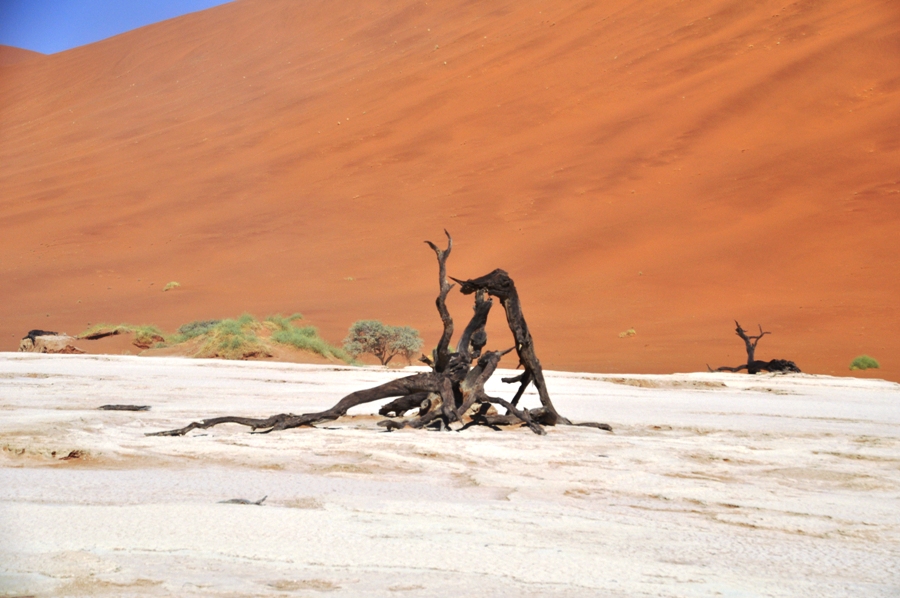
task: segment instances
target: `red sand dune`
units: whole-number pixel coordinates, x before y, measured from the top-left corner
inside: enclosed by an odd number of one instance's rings
[[[22,63],[44,55],[37,52],[9,46],[0,45],[0,67],[5,66]]]
[[[65,52],[0,66],[0,281],[0,350],[13,350],[30,327],[78,332],[97,321],[151,323],[170,329],[194,319],[301,311],[333,342],[340,342],[353,320],[368,318],[418,327],[430,345],[438,338],[436,263],[424,240],[441,241],[444,227],[455,236],[450,275],[473,278],[501,266],[516,280],[544,367],[586,371],[670,372],[741,363],[745,356],[732,321],[772,331],[759,343],[758,358],[792,358],[807,372],[846,375],[851,358],[866,352],[883,362],[874,375],[900,381],[900,7],[895,0],[856,2],[588,0],[465,2],[240,0]],[[488,346],[503,349],[512,343],[496,312]],[[461,328],[470,313],[469,299],[454,295],[451,308]],[[181,282],[180,290],[161,292],[168,281]],[[618,338],[633,326],[636,337]]]

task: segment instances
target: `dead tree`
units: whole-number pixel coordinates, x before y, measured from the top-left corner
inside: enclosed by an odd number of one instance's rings
[[[747,362],[737,367],[722,366],[714,370],[707,365],[709,371],[726,371],[735,372],[747,370],[749,374],[756,374],[762,371],[766,371],[780,373],[801,373],[801,371],[792,360],[774,359],[767,362],[755,359],[755,351],[757,344],[762,337],[771,332],[764,332],[759,324],[760,334],[753,336],[748,336],[739,323],[735,320],[736,328],[736,334],[744,341],[747,353]]]
[[[545,433],[544,427],[558,424],[588,426],[611,431],[610,425],[599,423],[573,423],[558,413],[550,398],[532,339],[523,315],[514,282],[502,269],[481,277],[458,282],[464,294],[474,294],[473,315],[460,337],[454,352],[449,348],[454,329],[453,320],[446,306],[446,298],[455,285],[450,283],[446,271],[446,263],[452,249],[452,239],[446,231],[447,243],[445,250],[426,240],[437,256],[439,271],[439,294],[435,302],[443,327],[442,335],[430,358],[423,356],[421,360],[431,367],[431,371],[408,376],[349,394],[325,411],[303,414],[277,414],[264,419],[225,415],[191,423],[182,428],[147,434],[153,436],[181,436],[194,429],[204,429],[226,423],[246,425],[258,434],[300,427],[310,427],[345,416],[350,408],[384,399],[395,398],[380,409],[379,413],[390,418],[378,423],[389,431],[406,427],[462,430],[473,425],[497,426],[522,425],[541,435]],[[524,372],[503,382],[520,384],[512,400],[489,396],[483,388],[494,372],[503,356],[515,349]],[[482,352],[487,342],[485,327],[493,302],[492,297],[498,298],[506,313],[507,321],[515,339],[515,347],[502,351]],[[528,385],[533,382],[538,392],[542,407],[531,409],[517,407]],[[414,415],[405,417],[413,409]],[[499,413],[497,407],[506,412]]]

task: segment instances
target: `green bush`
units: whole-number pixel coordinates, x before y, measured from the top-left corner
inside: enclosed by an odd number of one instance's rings
[[[327,358],[337,358],[349,363],[353,361],[352,357],[345,351],[332,345],[320,337],[316,328],[312,326],[298,326],[293,322],[302,319],[302,315],[298,313],[287,317],[277,314],[266,317],[265,323],[276,328],[271,335],[272,341],[294,347],[298,349],[315,353]]]
[[[402,355],[410,363],[413,355],[421,348],[423,342],[416,330],[406,326],[398,327],[386,325],[376,320],[362,320],[354,323],[350,328],[348,334],[343,343],[344,348],[352,357],[367,353],[371,354],[378,358],[382,365],[387,365],[396,355]]]
[[[227,359],[243,359],[251,356],[264,355],[269,356],[268,351],[256,334],[256,330],[260,325],[251,314],[244,314],[236,319],[225,319],[208,328],[204,335],[205,339],[196,356],[221,357]]]
[[[857,370],[876,369],[880,367],[878,361],[873,358],[866,355],[862,355],[855,358],[851,363],[849,369],[852,370]]]
[[[269,315],[264,321],[280,330],[288,330],[294,327],[294,322],[298,320],[304,319],[301,313],[295,313],[289,316],[284,316],[280,314]]]

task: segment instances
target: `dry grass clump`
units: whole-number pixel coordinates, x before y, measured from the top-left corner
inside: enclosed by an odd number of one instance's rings
[[[174,343],[181,342],[209,333],[208,332],[221,322],[221,320],[203,320],[188,323],[183,325],[178,328],[177,333],[170,341]]]
[[[79,334],[77,338],[88,339],[94,339],[114,335],[130,333],[134,335],[133,343],[140,348],[150,348],[166,341],[165,334],[157,327],[153,325],[144,325],[122,324],[117,325],[103,324],[96,324]]]
[[[340,359],[348,363],[353,362],[353,357],[344,350],[330,344],[319,336],[318,331],[315,327],[298,325],[294,322],[302,319],[302,315],[298,313],[286,317],[279,314],[268,316],[263,324],[272,330],[270,337],[272,341],[282,344],[292,346],[298,349],[318,354],[324,357]]]
[[[263,326],[251,314],[244,314],[236,319],[228,319],[222,320],[207,328],[205,332],[199,335],[203,340],[194,356],[199,357],[218,357],[226,359],[247,359],[253,357],[268,357],[272,354],[257,334]]]

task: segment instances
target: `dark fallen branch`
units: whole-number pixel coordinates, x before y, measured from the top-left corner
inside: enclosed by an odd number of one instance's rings
[[[252,505],[261,506],[264,501],[266,500],[267,496],[265,496],[257,501],[251,501],[247,499],[239,498],[231,499],[227,500],[219,501],[220,504],[231,504]]]
[[[485,418],[490,424],[497,425],[510,425],[518,420],[537,434],[542,435],[547,433],[539,423],[541,417],[538,409],[535,414],[538,417],[533,417],[531,412],[528,409],[520,411],[511,403],[497,397],[484,397],[487,401],[498,404],[507,409],[507,414],[503,416],[486,416]]]
[[[151,409],[151,406],[141,405],[135,405],[113,404],[108,405],[103,405],[97,408],[99,410],[122,411],[147,411]]]
[[[710,372],[719,372],[723,371],[736,372],[746,370],[750,374],[755,374],[761,371],[766,371],[776,373],[801,373],[801,371],[793,361],[780,359],[775,359],[768,361],[763,361],[754,359],[755,351],[757,344],[762,337],[771,332],[764,332],[760,324],[759,327],[759,334],[754,336],[747,335],[739,323],[735,320],[736,328],[736,334],[744,341],[747,354],[747,363],[734,367],[726,366],[722,366],[714,370],[707,363],[707,367]]]
[[[121,331],[118,327],[113,329],[106,329],[102,330],[89,334],[84,335],[77,338],[85,340],[98,340],[104,338],[121,334]]]
[[[608,424],[591,422],[581,422],[579,423],[570,423],[571,426],[590,427],[595,428],[612,432],[612,428]]]
[[[726,371],[731,372],[737,372],[747,370],[749,373],[758,373],[762,371],[767,371],[771,373],[803,373],[793,361],[778,359],[774,359],[767,362],[766,361],[754,360],[751,365],[745,364],[734,367],[724,366],[714,369],[707,365],[709,371],[714,372]],[[753,371],[750,372],[752,366]]]
[[[474,294],[473,314],[454,351],[449,347],[455,325],[446,306],[447,295],[453,287],[446,274],[446,261],[452,251],[452,239],[447,231],[446,250],[426,241],[435,253],[439,268],[439,293],[435,303],[443,326],[442,335],[430,358],[423,355],[422,361],[430,366],[433,371],[408,376],[371,388],[350,393],[326,411],[303,414],[280,414],[265,418],[221,416],[190,423],[182,428],[146,434],[150,436],[181,436],[191,431],[231,423],[247,426],[255,433],[266,433],[300,427],[310,427],[342,417],[353,407],[385,399],[394,399],[380,408],[379,414],[392,418],[377,423],[388,431],[405,428],[452,429],[462,430],[475,425],[484,425],[496,429],[500,426],[524,425],[537,434],[546,434],[544,427],[558,424],[587,426],[611,431],[610,425],[595,423],[573,424],[556,411],[544,381],[542,369],[534,350],[533,340],[524,318],[514,282],[504,270],[497,270],[483,277],[464,281],[456,280],[464,294]],[[502,357],[513,350],[517,351],[523,374],[503,381],[520,384],[512,401],[486,395],[483,387],[495,371]],[[515,346],[505,351],[482,352],[487,343],[486,324],[493,303],[491,297],[496,297],[504,308],[508,324],[515,340]],[[518,404],[528,386],[533,383],[537,389],[541,404],[538,409],[520,409]],[[502,415],[495,413],[494,404],[504,408],[507,412]],[[409,419],[401,419],[413,409],[417,413]]]
[[[330,409],[324,411],[300,415],[288,414],[279,414],[263,419],[234,416],[226,416],[213,418],[191,423],[179,429],[147,434],[149,436],[181,436],[194,429],[205,429],[225,423],[234,423],[248,426],[254,431],[265,433],[305,426],[312,426],[317,423],[334,420],[346,414],[350,408],[363,404],[386,398],[409,395],[420,392],[439,392],[440,377],[432,373],[423,373],[401,378],[373,388],[357,391],[346,396]]]
[[[415,409],[420,411],[424,409],[426,413],[430,407],[431,400],[429,398],[431,393],[425,392],[420,392],[400,397],[386,404],[378,411],[379,415],[391,417],[401,417],[411,410]]]
[[[38,329],[30,330],[22,340],[29,339],[34,343],[39,336],[56,336],[61,334],[59,332],[49,331]]]

